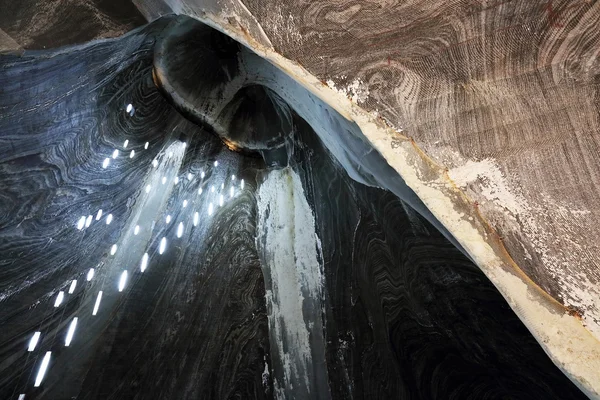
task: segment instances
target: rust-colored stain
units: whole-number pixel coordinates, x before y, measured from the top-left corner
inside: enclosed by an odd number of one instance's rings
[[[574,317],[581,321],[582,321],[584,312],[578,308],[574,306],[567,306],[566,309],[566,311],[569,315]]]
[[[483,235],[499,257],[509,266],[511,271],[527,283],[528,286],[534,289],[553,304],[566,312],[566,307],[557,299],[544,290],[518,266],[506,248],[502,239],[496,230],[486,218],[482,214],[478,202],[473,200],[465,193],[460,189],[450,177],[446,168],[441,167],[419,147],[411,137],[410,141],[413,147],[424,161],[433,169],[438,171],[452,186],[452,190],[462,199],[453,203],[457,206],[470,211],[469,213],[479,222]]]

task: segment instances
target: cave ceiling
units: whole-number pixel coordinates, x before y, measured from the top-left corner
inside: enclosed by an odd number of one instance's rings
[[[465,325],[481,327],[468,335],[486,337],[480,344],[488,356],[475,357],[449,339],[433,345],[460,360],[461,371],[477,376],[483,389],[495,396],[499,376],[490,372],[511,369],[518,353],[507,353],[504,364],[489,360],[522,341],[522,372],[506,378],[517,383],[515,392],[498,392],[516,398],[531,397],[536,389],[547,398],[574,398],[579,390],[562,381],[563,373],[589,397],[600,397],[600,1],[403,1],[200,0],[69,1],[0,1],[0,184],[3,188],[1,335],[4,375],[1,389],[25,387],[30,371],[42,359],[24,359],[15,370],[13,350],[34,325],[32,321],[55,333],[64,328],[67,320],[46,310],[26,316],[27,309],[57,290],[56,281],[69,281],[97,260],[101,278],[117,274],[117,263],[132,262],[125,253],[121,260],[106,262],[103,245],[119,241],[118,233],[107,228],[84,238],[68,233],[54,219],[70,214],[76,226],[81,215],[94,214],[109,202],[123,219],[112,225],[129,237],[139,222],[200,194],[193,182],[144,200],[144,209],[131,205],[140,201],[134,189],[161,184],[162,175],[171,180],[184,170],[196,177],[218,159],[223,165],[214,182],[240,190],[240,177],[245,176],[246,194],[234,197],[223,220],[185,232],[205,244],[183,245],[167,259],[162,272],[139,285],[160,294],[168,287],[178,287],[172,299],[133,305],[107,300],[114,316],[85,326],[93,344],[106,350],[78,357],[63,355],[58,364],[105,374],[99,381],[75,374],[60,384],[60,374],[49,376],[49,392],[35,392],[34,396],[82,394],[86,398],[108,398],[105,382],[126,373],[128,382],[150,382],[157,376],[133,368],[121,354],[113,369],[104,367],[115,356],[119,344],[137,343],[131,332],[155,311],[166,315],[178,307],[211,311],[213,302],[240,304],[217,328],[176,316],[173,322],[192,339],[219,336],[223,341],[195,349],[199,354],[219,347],[223,359],[213,355],[189,363],[207,362],[207,367],[194,370],[215,399],[236,394],[251,397],[301,398],[319,392],[319,397],[441,398],[421,380],[436,380],[433,349],[420,371],[391,386],[381,370],[402,376],[406,369],[416,369],[417,356],[398,346],[424,333],[423,325],[437,332],[458,332],[457,314],[470,316]],[[287,186],[299,215],[313,214],[304,228],[315,231],[323,244],[313,261],[291,259],[289,263],[322,264],[307,277],[322,274],[324,289],[309,284],[295,288],[306,298],[321,300],[304,310],[286,309],[276,286],[289,284],[273,260],[286,260],[277,242],[286,232],[251,240],[261,232],[276,232],[290,211],[274,207],[279,201],[269,188]],[[307,354],[293,354],[294,360],[313,359],[284,374],[285,353],[273,332],[293,334],[282,318],[281,327],[271,320],[274,303],[282,316],[301,312],[308,327]],[[464,315],[457,304],[477,298],[515,326],[502,346],[491,340],[503,324],[466,306]],[[101,167],[110,155],[101,155],[125,140],[150,149],[135,148],[135,163],[125,163],[121,172]],[[238,387],[233,381],[211,379],[211,371],[230,368],[234,351],[227,343],[253,348],[238,365],[246,373]],[[205,287],[248,282],[252,295],[241,289],[198,298],[197,288],[184,286],[195,274],[206,276]],[[159,349],[179,348],[175,338],[154,325],[139,340],[162,343]],[[477,379],[460,378],[466,387],[448,385],[443,377],[440,388],[460,397],[474,393]],[[165,397],[203,396],[190,377]],[[375,249],[368,238],[389,243],[422,243],[408,257],[393,245]],[[440,296],[435,302],[450,302],[452,310],[441,310],[430,301],[433,295],[417,291],[432,285]],[[92,305],[97,297],[82,293],[69,312]],[[376,311],[389,289],[397,307]],[[209,255],[199,272],[190,268],[198,254]],[[215,265],[244,265],[212,277]],[[376,325],[372,332],[396,332],[387,338],[370,337],[366,326]],[[137,386],[122,387],[115,398],[130,398]],[[434,251],[445,261],[431,263],[420,252]],[[138,238],[130,242],[131,255],[145,251]],[[250,242],[226,258],[224,247]],[[160,248],[158,231],[148,237],[148,246]],[[308,392],[287,392],[283,381],[306,389]],[[318,378],[304,386],[298,380],[304,373]],[[151,351],[144,346],[137,363],[149,359]],[[161,174],[142,172],[156,161]],[[421,331],[398,321],[412,317]],[[429,348],[430,342],[415,339],[414,347]],[[183,273],[172,279],[166,271],[183,268]],[[431,271],[415,275],[411,264]],[[258,319],[249,325],[240,325],[250,314]],[[209,200],[197,199],[197,208],[207,208]],[[176,364],[157,357],[155,366]],[[545,363],[541,347],[558,369]],[[165,382],[177,382],[175,375],[164,375]],[[478,368],[496,377],[487,381]],[[240,327],[239,342],[230,327]],[[350,256],[335,249],[353,249]],[[323,319],[314,310],[323,307]]]

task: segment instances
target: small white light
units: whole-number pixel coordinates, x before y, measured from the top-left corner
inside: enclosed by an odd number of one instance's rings
[[[102,297],[103,291],[99,291],[95,302],[92,314],[93,316],[97,315]]]
[[[180,238],[182,237],[184,229],[184,226],[182,222],[180,222],[177,229],[177,237]]]
[[[187,147],[187,142],[183,142],[183,146],[184,148]]]
[[[117,158],[119,154],[119,150],[115,149],[113,152],[112,157],[114,159],[116,159]]]
[[[199,213],[197,212],[195,212],[193,218],[193,225],[196,226],[198,225],[199,219]]]
[[[136,225],[134,229],[134,235],[137,235],[138,234],[140,229],[139,225]]]
[[[232,174],[231,179],[233,182],[236,178],[236,176],[234,175],[233,176]]]
[[[50,361],[51,356],[51,352],[47,351],[43,359],[39,369],[35,380],[34,387],[39,387],[44,377]]]
[[[55,300],[54,307],[59,307],[62,302],[64,298],[64,291],[59,291],[59,292]]]
[[[88,272],[86,277],[87,281],[91,281],[93,279],[95,271],[94,268],[91,268]]]
[[[205,176],[205,172],[203,170],[201,173],[201,177],[203,180]]]
[[[219,206],[222,207],[224,202],[224,198],[222,194],[220,194],[219,197]]]
[[[203,190],[201,187],[198,189],[198,193],[199,195],[202,194]]]
[[[77,280],[72,280],[71,284],[68,291],[69,294],[73,294],[75,290],[77,282]]]
[[[103,211],[101,210],[103,209],[99,209],[97,213],[96,218],[97,221],[101,219]]]
[[[214,163],[214,167],[217,167],[218,165],[218,161],[215,161]]]
[[[166,219],[166,223],[169,224],[171,220],[171,216],[169,215],[167,215]]]
[[[20,394],[17,400],[25,400],[25,394]]]
[[[213,213],[213,206],[212,202],[210,203],[209,204],[208,210],[208,214],[210,217]]]
[[[105,160],[103,162],[102,166],[105,170],[107,168],[110,162],[110,159],[109,158],[105,158]]]
[[[29,353],[30,352],[34,351],[38,343],[39,339],[41,335],[41,332],[37,331],[32,335],[32,336],[29,342],[28,349]]]
[[[151,189],[151,185],[148,184],[145,189],[145,192],[148,193],[149,193]]]
[[[128,144],[129,144],[129,140],[127,140],[129,139],[125,140],[123,144],[123,148],[127,148]]]
[[[142,258],[141,264],[140,268],[141,272],[144,272],[147,267],[148,263],[149,256],[148,253],[145,253]]]
[[[85,223],[85,227],[87,228],[91,225],[93,218],[93,216],[91,215],[89,215],[86,220]]]
[[[153,159],[152,165],[155,167],[159,166],[158,165],[158,161],[155,159],[154,161]]]
[[[117,249],[117,245],[115,244],[114,243],[111,247],[110,254],[113,255],[116,253]]]
[[[167,242],[165,237],[163,237],[160,242],[159,249],[159,254],[163,254],[166,248]]]
[[[171,150],[168,154],[168,158],[171,158],[173,156],[173,152]]]
[[[133,109],[133,108],[132,104],[128,104],[126,108],[126,112],[130,113]]]
[[[190,180],[192,180],[193,176],[191,173],[188,173],[187,175],[187,179]]]
[[[165,184],[167,180],[166,177],[163,177],[162,180],[162,184]]]
[[[149,145],[149,142],[146,142],[144,146],[144,149],[148,149]]]
[[[176,186],[179,182],[179,177],[175,177],[174,179],[174,183]]]
[[[108,214],[107,218],[106,219],[106,224],[108,225],[112,222],[113,218],[112,214]]]
[[[130,158],[133,158],[135,155],[135,150],[131,150],[130,154]]]
[[[225,189],[224,188],[224,183],[222,183],[221,186],[221,190]]]
[[[186,208],[188,204],[188,202],[189,201],[185,200],[183,202],[183,208]]]
[[[244,189],[244,185],[245,185],[244,179],[242,179],[241,182],[241,189]]]
[[[125,287],[127,279],[127,270],[124,270],[121,275],[119,282],[118,287],[119,292],[122,292]]]
[[[77,224],[77,228],[78,230],[82,230],[84,228],[86,221],[86,217],[84,216],[82,216],[79,220]]]
[[[230,197],[233,198],[234,196],[234,189],[233,185],[230,189]]]
[[[76,317],[74,317],[69,327],[66,338],[65,339],[65,345],[67,348],[70,344],[73,338],[77,324],[78,318]]]
[[[212,194],[213,193],[215,192],[215,188],[214,185],[212,185],[210,190]]]

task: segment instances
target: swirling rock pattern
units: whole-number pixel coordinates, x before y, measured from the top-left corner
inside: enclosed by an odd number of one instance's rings
[[[168,21],[161,21],[121,39],[50,54],[42,53],[2,58],[0,109],[0,216],[0,399],[12,399],[25,392],[28,398],[60,399],[65,398],[265,398],[270,392],[270,380],[262,375],[269,361],[263,279],[254,244],[255,207],[253,199],[253,174],[258,160],[235,157],[211,134],[181,117],[166,101],[151,81],[154,42]],[[45,351],[52,351],[50,367],[41,387],[32,386]],[[169,145],[187,140],[185,152],[175,166]],[[65,335],[72,317],[80,318],[71,346],[65,348]],[[144,214],[163,193],[168,201],[153,214]],[[43,334],[34,351],[26,351],[34,330]],[[93,215],[90,227],[77,228],[79,217]],[[129,270],[123,293],[117,290],[123,270]],[[139,266],[145,251],[150,255],[147,270],[142,273]],[[96,316],[91,316],[99,290],[104,293]],[[64,291],[64,302],[54,308],[58,291]],[[166,251],[160,255],[160,238],[167,237]],[[74,278],[77,282],[74,294],[67,293]],[[95,276],[87,282],[88,269],[95,268]],[[178,239],[179,222],[184,224],[183,236]],[[97,210],[103,209],[103,216],[96,221]],[[232,186],[238,197],[229,198]],[[227,196],[220,208],[219,195]],[[200,214],[194,227],[195,212]]]
[[[413,210],[389,192],[367,187],[349,180],[318,142],[304,135],[304,143],[309,143],[298,166],[304,177],[315,212],[318,233],[322,244],[327,305],[326,310],[327,360],[332,398],[422,399],[569,398],[585,397],[551,365],[539,346],[486,277],[433,227]]]
[[[425,1],[419,0],[359,1],[243,0],[277,52],[297,62],[324,82],[345,93],[365,109],[376,113],[412,139],[443,167],[450,168],[450,176],[469,196],[473,203],[499,234],[511,257],[533,281],[574,313],[582,315],[587,328],[600,338],[600,250],[596,239],[600,234],[600,165],[597,161],[599,143],[600,61],[597,50],[600,43],[600,2],[593,0],[493,0]],[[193,1],[179,0],[193,8]]]
[[[17,2],[2,0],[0,4],[2,11],[0,18],[0,50],[21,48],[30,49],[40,49],[51,48],[80,43],[100,38],[116,37],[144,24],[145,20],[131,1],[82,0],[63,0],[59,1],[25,0]],[[2,31],[12,42],[13,46],[2,39]]]
[[[265,284],[255,240],[262,232],[257,232],[256,177],[271,172],[260,159],[230,152],[208,128],[191,122],[178,113],[155,86],[152,73],[155,44],[173,20],[167,17],[119,39],[51,52],[36,52],[0,57],[0,341],[0,398],[15,399],[23,392],[27,399],[274,398],[271,344],[265,298]],[[303,194],[313,211],[323,273],[322,293],[314,304],[323,304],[324,361],[327,372],[328,396],[335,399],[357,398],[384,399],[583,398],[577,388],[554,366],[488,279],[429,223],[391,193],[354,182],[324,147],[309,125],[296,116],[290,165],[302,182]],[[39,386],[34,385],[46,352],[51,352],[49,368]],[[71,342],[65,347],[67,333],[74,317],[80,318]],[[33,332],[41,331],[40,341],[28,352]]]

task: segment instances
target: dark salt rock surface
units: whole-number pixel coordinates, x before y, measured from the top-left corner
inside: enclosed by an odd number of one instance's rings
[[[118,39],[50,51],[0,56],[0,399],[37,399],[348,398],[397,399],[576,399],[584,396],[552,363],[484,274],[444,236],[395,174],[343,118],[284,74],[212,29],[182,17],[166,17]],[[47,372],[37,388],[36,379],[46,353],[50,352]],[[64,346],[74,317],[78,322],[68,346]],[[41,336],[33,351],[27,349],[36,330]],[[395,187],[393,194],[375,186]]]

